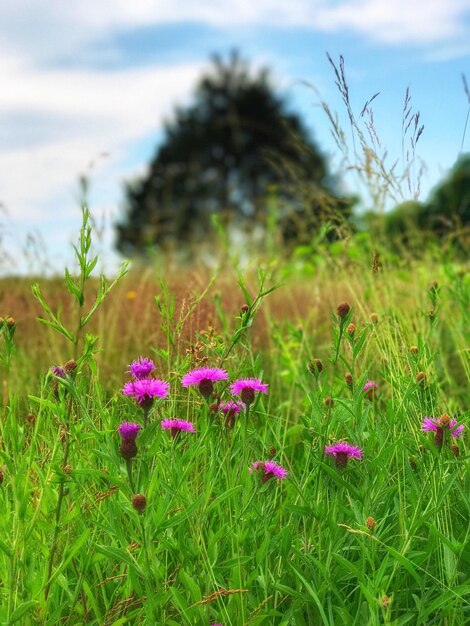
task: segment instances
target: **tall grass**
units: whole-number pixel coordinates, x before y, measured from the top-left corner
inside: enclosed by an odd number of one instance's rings
[[[34,287],[36,305],[20,286],[10,305],[21,303],[1,324],[2,408],[0,430],[2,483],[0,487],[0,622],[6,624],[188,624],[365,625],[460,625],[470,622],[468,444],[445,429],[443,447],[437,447],[433,433],[420,432],[423,417],[447,414],[468,428],[469,330],[470,281],[450,250],[427,247],[420,259],[375,245],[365,235],[299,252],[292,260],[260,264],[257,271],[231,269],[171,276],[164,279],[121,272],[111,294],[106,279],[90,279],[94,263],[87,210],[76,249],[79,273],[66,272],[64,289],[53,283]],[[128,363],[141,354],[155,359],[157,376],[171,383],[169,398],[155,403],[137,439],[138,455],[127,464],[120,454],[119,426],[123,421],[144,424],[141,407],[121,394]],[[181,375],[200,365],[225,368],[231,380],[254,376],[269,384],[269,394],[257,396],[248,415],[242,410],[231,429],[212,403],[231,399],[228,383],[216,383],[217,398],[206,402],[195,389],[182,388]],[[340,468],[325,453],[326,446],[343,439],[363,449],[363,457]],[[287,479],[262,481],[261,473],[247,470],[254,461],[274,460],[289,472]],[[173,437],[161,428],[161,420],[175,417],[193,422],[196,432]],[[138,493],[147,499],[141,513],[131,504]],[[379,386],[371,397],[362,389],[369,378]],[[343,319],[335,309],[344,300],[352,307]],[[63,378],[48,369],[68,362]],[[43,327],[31,318],[40,315]]]

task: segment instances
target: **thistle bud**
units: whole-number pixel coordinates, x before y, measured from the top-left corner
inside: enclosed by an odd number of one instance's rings
[[[425,385],[427,381],[427,377],[425,373],[426,372],[420,371],[416,376],[416,382],[420,384],[423,386]]]
[[[343,320],[348,314],[350,310],[350,306],[347,302],[343,302],[338,305],[337,309],[337,313],[341,320]]]
[[[141,494],[137,494],[133,497],[132,501],[132,505],[135,510],[140,513],[141,513],[145,510],[147,502],[145,496]]]
[[[450,420],[450,419],[449,415],[444,413],[444,414],[441,415],[439,419],[439,422],[441,426],[446,426],[449,424]]]
[[[335,403],[334,400],[330,396],[326,396],[325,400],[324,401],[326,407],[331,408],[333,407]]]
[[[313,375],[317,375],[322,372],[323,368],[322,360],[318,359],[314,359],[312,363],[308,366],[310,371]]]
[[[458,458],[460,453],[460,449],[459,449],[458,445],[454,444],[451,446],[452,452],[456,458]]]
[[[381,599],[381,603],[384,609],[387,609],[391,602],[389,597],[385,595],[383,595]]]
[[[71,359],[72,360],[68,360],[63,367],[64,371],[68,374],[75,370],[77,368],[77,364],[75,360]]]

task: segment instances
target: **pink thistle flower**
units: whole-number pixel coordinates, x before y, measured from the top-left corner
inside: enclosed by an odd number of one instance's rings
[[[376,389],[378,388],[378,384],[374,381],[372,380],[368,380],[365,384],[362,391],[370,401],[374,398]]]
[[[242,401],[247,405],[251,404],[254,400],[255,392],[260,392],[264,394],[268,393],[268,383],[262,383],[260,379],[250,378],[242,379],[236,381],[230,386],[230,390],[233,395],[239,395]]]
[[[225,424],[228,428],[232,428],[235,422],[236,417],[240,412],[240,410],[245,410],[245,405],[241,402],[235,402],[231,401],[224,404],[222,403],[218,405],[219,410],[224,414],[225,418]]]
[[[135,440],[136,437],[141,428],[139,424],[131,422],[123,422],[119,427],[119,433],[123,440],[130,439]]]
[[[451,431],[450,434],[454,439],[462,436],[464,428],[463,424],[457,426],[457,420],[454,418],[449,418],[448,414],[443,414],[439,418],[425,417],[421,425],[421,432],[436,432],[434,440],[438,448],[442,447],[444,436],[444,431],[447,430]]]
[[[248,468],[251,474],[254,471],[261,473],[261,482],[263,483],[267,482],[270,478],[276,478],[280,480],[287,478],[288,474],[287,470],[283,466],[279,465],[272,461],[257,461],[252,463],[252,467]]]
[[[166,419],[161,422],[162,429],[166,429],[170,430],[172,437],[177,437],[183,431],[195,433],[195,429],[193,424],[191,422],[180,419]]]
[[[182,379],[182,383],[183,387],[186,387],[198,385],[201,395],[207,399],[213,394],[213,383],[219,381],[228,379],[228,374],[225,370],[218,368],[201,367],[188,372]]]
[[[135,379],[147,378],[155,368],[154,362],[150,359],[143,357],[139,357],[138,359],[133,361],[129,366],[127,372],[131,374]]]
[[[159,379],[145,378],[141,379],[136,379],[125,384],[122,390],[122,394],[129,396],[145,409],[149,409],[152,405],[154,398],[167,398],[169,391],[169,384]]]
[[[119,430],[122,440],[120,451],[123,458],[129,461],[137,455],[136,437],[141,428],[139,424],[129,422],[125,422],[120,425]]]
[[[65,378],[66,376],[66,372],[63,366],[52,366],[50,369],[50,370],[56,377],[61,378]]]
[[[362,450],[346,442],[339,442],[331,446],[326,446],[324,452],[325,456],[328,455],[333,455],[336,465],[341,468],[346,467],[348,462],[350,458],[361,459],[362,457]]]

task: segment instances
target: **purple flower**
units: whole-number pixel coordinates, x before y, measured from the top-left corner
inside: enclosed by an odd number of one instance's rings
[[[374,381],[372,380],[368,380],[365,384],[362,391],[363,391],[368,399],[372,400],[375,394],[376,389],[378,388],[378,384]]]
[[[169,384],[158,379],[146,378],[141,379],[136,379],[125,384],[122,390],[123,394],[131,397],[136,401],[144,408],[150,408],[155,397],[160,398],[167,398],[169,391]]]
[[[65,378],[66,377],[66,373],[65,369],[61,366],[52,366],[50,369],[51,372],[57,377],[61,378]]]
[[[457,420],[454,418],[450,418],[447,414],[443,414],[439,418],[425,417],[421,425],[421,432],[436,432],[434,440],[438,448],[442,447],[444,436],[444,431],[447,430],[451,431],[450,435],[455,438],[462,436],[464,428],[463,424],[457,426]]]
[[[119,433],[123,440],[135,440],[136,437],[141,428],[139,424],[131,422],[123,422],[119,427]]]
[[[280,480],[284,479],[289,475],[285,468],[280,465],[278,465],[272,461],[257,461],[252,463],[252,467],[248,468],[251,474],[254,471],[261,473],[261,482],[263,483],[267,482],[270,478],[276,478]]]
[[[268,383],[262,383],[260,379],[250,378],[245,379],[241,379],[234,382],[230,387],[231,394],[239,395],[244,403],[248,405],[254,402],[255,392],[260,392],[264,394],[268,394]]]
[[[155,368],[154,362],[150,359],[143,357],[139,357],[138,359],[133,361],[129,366],[128,372],[136,379],[147,378],[150,374]]]
[[[220,403],[217,408],[224,414],[225,418],[225,425],[229,428],[233,428],[235,421],[236,417],[240,412],[240,410],[245,410],[245,405],[241,402],[237,402],[231,401],[227,403]]]
[[[161,422],[162,429],[166,429],[170,430],[172,437],[176,437],[183,431],[195,433],[195,428],[191,422],[180,419],[166,419]]]
[[[228,374],[224,369],[203,367],[192,370],[182,378],[182,383],[183,387],[186,387],[198,385],[201,395],[207,399],[213,394],[213,383],[219,381],[228,379]]]
[[[119,430],[122,440],[120,451],[123,458],[129,461],[137,455],[136,437],[141,428],[139,424],[129,422],[125,422],[120,425]]]
[[[360,460],[362,457],[362,450],[346,442],[339,442],[331,446],[326,446],[324,452],[325,456],[329,454],[333,456],[338,467],[346,467],[347,464],[350,458],[355,458]]]

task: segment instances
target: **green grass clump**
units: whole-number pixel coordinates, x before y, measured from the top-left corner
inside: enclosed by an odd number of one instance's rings
[[[120,275],[113,285],[102,278],[88,287],[93,266],[87,212],[76,251],[80,270],[76,278],[66,271],[66,286],[73,303],[66,308],[34,286],[51,349],[41,349],[19,316],[1,322],[2,412],[0,423],[0,624],[69,624],[260,625],[462,625],[470,622],[468,434],[469,324],[470,281],[450,254],[428,248],[421,259],[403,258],[386,250],[372,256],[367,241],[331,244],[308,263],[301,253],[288,263],[272,264],[254,275],[227,271],[201,279],[189,292],[170,280],[153,287],[156,299],[150,298],[151,280]],[[169,397],[155,402],[146,417],[139,405],[121,394],[128,362],[142,354],[156,363],[155,376],[170,383]],[[231,428],[215,405],[230,400],[229,382],[253,376],[269,384],[268,395],[257,394],[249,412],[241,411]],[[181,387],[181,376],[197,366],[225,368],[231,381],[215,383],[214,397],[206,400],[194,389]],[[438,418],[445,413],[466,427],[457,439],[444,424],[442,446],[436,445],[436,435],[419,431],[424,416]],[[127,462],[120,454],[120,423],[137,422],[143,427],[137,436],[137,455]],[[364,455],[339,468],[324,448],[343,439],[362,449]],[[262,472],[247,471],[252,462],[271,460],[285,468],[289,477],[262,481]],[[173,437],[159,423],[173,417],[193,422],[196,432]],[[362,390],[369,379],[377,384],[374,394]],[[63,364],[65,371],[57,377],[48,367]]]

